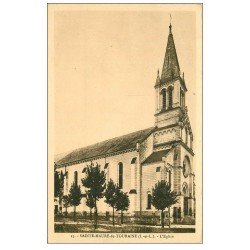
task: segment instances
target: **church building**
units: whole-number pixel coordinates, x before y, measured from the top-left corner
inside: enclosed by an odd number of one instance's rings
[[[186,105],[185,100],[187,89],[184,77],[184,73],[181,74],[172,31],[172,25],[170,24],[167,44],[162,71],[157,73],[157,77],[154,85],[155,97],[155,122],[152,127],[111,139],[82,148],[74,150],[55,162],[56,171],[61,172],[65,175],[64,182],[64,195],[68,194],[71,184],[74,182],[81,186],[83,195],[86,193],[80,179],[85,177],[86,168],[91,162],[100,164],[101,168],[106,172],[107,181],[111,179],[118,184],[119,188],[129,195],[130,203],[128,214],[133,215],[139,214],[144,215],[156,213],[157,211],[151,204],[152,189],[158,181],[165,180],[171,184],[171,188],[178,194],[178,202],[171,209],[171,216],[177,213],[183,218],[188,215],[195,217],[195,166],[193,166],[193,135]],[[112,208],[105,203],[103,197],[98,203],[98,209],[99,213],[111,212]],[[77,212],[90,211],[86,204],[86,198],[82,197],[81,203],[77,208]]]

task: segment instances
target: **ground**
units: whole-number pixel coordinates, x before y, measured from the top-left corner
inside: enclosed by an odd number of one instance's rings
[[[66,218],[61,218],[56,220],[54,226],[55,232],[62,233],[94,233],[92,232],[101,233],[99,232],[106,233],[195,233],[195,225],[174,225],[176,224],[171,225],[170,232],[168,226],[165,226],[165,228],[161,228],[161,226],[143,225],[128,223],[122,224],[124,225],[117,224],[113,226],[111,221],[106,221],[100,220],[98,223],[98,228],[95,230],[93,226],[93,221],[86,219],[78,219],[75,223],[72,219]]]

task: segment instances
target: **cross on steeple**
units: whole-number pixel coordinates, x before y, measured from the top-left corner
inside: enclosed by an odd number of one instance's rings
[[[170,20],[169,31],[170,35],[172,32],[172,27],[171,22],[172,18],[170,13]]]

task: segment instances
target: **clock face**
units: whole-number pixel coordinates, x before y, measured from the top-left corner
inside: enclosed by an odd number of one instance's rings
[[[190,162],[188,158],[185,158],[183,162],[183,175],[186,179],[188,177],[191,171]]]

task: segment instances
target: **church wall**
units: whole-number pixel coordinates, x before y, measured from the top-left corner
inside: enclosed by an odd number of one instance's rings
[[[136,202],[134,198],[138,193],[138,191],[137,194],[129,194],[130,189],[135,189],[137,190],[137,180],[136,176],[132,178],[132,174],[137,172],[138,164],[138,152],[136,151],[132,151],[134,152],[129,152],[122,154],[109,157],[105,161],[109,163],[109,178],[113,179],[115,181],[114,182],[118,183],[118,166],[119,162],[123,162],[123,186],[122,191],[128,193],[130,201],[130,204],[129,211],[133,210],[136,206]],[[132,159],[136,157],[137,159],[135,164],[131,164]],[[134,179],[134,183],[131,182],[131,179]],[[99,202],[103,202],[103,200]],[[109,210],[111,211],[110,207]]]
[[[134,157],[138,157],[138,151],[133,151],[117,155],[107,157],[105,162],[105,158],[98,159],[93,161],[94,165],[96,162],[101,165],[101,168],[103,171],[105,163],[109,163],[108,167],[105,171],[107,175],[108,179],[112,179],[116,183],[118,183],[118,166],[119,162],[123,162],[123,186],[122,190],[128,193],[130,198],[130,202],[131,202],[129,210],[136,208],[136,199],[134,198],[137,194],[129,194],[129,192],[132,188],[136,189],[137,187],[136,178],[131,178],[132,174],[137,172],[138,164],[138,160],[133,164],[130,163]],[[81,171],[91,163],[89,162],[86,162],[78,164],[67,166],[68,176],[68,192],[71,185],[74,181],[74,172],[77,171],[78,173],[78,183],[81,187],[82,193],[86,193],[84,187],[82,186],[81,179],[85,177],[86,174]],[[98,203],[98,211],[100,212],[113,211],[104,201],[103,197]],[[85,211],[89,212],[89,208],[85,204],[87,198],[83,198],[80,205],[77,208],[77,212],[81,212]],[[65,168],[63,167],[56,170],[60,171],[62,170],[65,174]],[[69,212],[73,211],[73,206],[67,209]],[[131,182],[131,179],[134,179],[134,183]],[[131,168],[135,168],[133,172]],[[66,188],[66,180],[64,185]]]
[[[147,137],[140,145],[139,150],[139,158],[140,164],[137,169],[138,169],[137,174],[137,190],[136,205],[137,205],[135,211],[139,211],[142,209],[141,206],[142,197],[139,195],[142,194],[142,189],[141,189],[143,184],[142,171],[141,162],[151,155],[150,154],[153,152],[153,133]]]
[[[174,82],[174,86],[173,99],[173,107],[177,107],[180,106],[180,81],[178,80]]]
[[[191,172],[195,172],[195,170],[193,164],[193,156],[182,146],[179,148],[181,149],[180,154],[180,162],[181,166],[183,165],[184,157],[187,156],[189,157],[191,165],[192,170],[191,171]]]
[[[152,194],[152,189],[157,182],[161,180],[162,176],[162,175],[161,171],[160,173],[156,172],[156,168],[160,166],[162,170],[164,166],[164,162],[158,162],[156,163],[145,165],[142,166],[142,195],[141,199],[142,205],[142,211],[145,211],[152,212],[157,210],[152,206],[151,205],[151,209],[147,209],[147,205],[148,199],[147,200],[148,194],[148,193]]]
[[[187,144],[188,147],[192,148],[191,136],[189,132],[189,129],[187,135],[186,134],[185,128],[187,127],[184,126],[181,131],[181,138],[183,142]]]
[[[153,144],[154,142],[153,133],[149,136],[140,144],[139,151],[140,162],[141,162],[147,158],[153,151]]]
[[[169,181],[169,177],[165,167],[166,166],[165,162],[162,161],[154,163],[148,164],[142,166],[142,198],[141,196],[142,204],[142,211],[155,211],[156,209],[152,206],[151,205],[151,209],[147,209],[148,199],[148,193],[152,194],[152,189],[158,181],[164,180]],[[170,164],[173,165],[173,150],[171,150],[166,156],[165,161]],[[173,183],[174,179],[173,174],[171,174],[171,183]],[[160,172],[156,172],[157,167],[161,167]]]
[[[181,193],[182,201],[181,199],[182,204],[182,208],[184,208],[183,202],[185,194],[184,195],[183,189],[184,185],[188,185],[188,194],[189,199],[188,203],[189,203],[188,207],[192,209],[193,212],[194,210],[194,203],[192,198],[194,194],[194,184],[193,186],[194,180],[194,176],[191,174],[187,177],[185,178],[183,174],[183,168],[181,170]],[[181,148],[181,157],[180,161],[182,168],[183,166],[183,163],[185,156],[188,156],[190,160],[191,168],[191,173],[193,173],[195,172],[195,167],[193,164],[193,157],[182,145]]]
[[[154,131],[154,144],[156,145],[167,142],[177,140],[180,138],[180,130],[178,126],[170,128],[168,128],[156,131],[155,133]]]
[[[156,119],[156,123],[155,125],[160,128],[163,127],[169,126],[170,125],[177,124],[179,121],[179,116],[181,115],[181,111],[180,108],[176,108],[176,109],[169,110],[168,112],[165,112],[156,116],[155,119]]]

